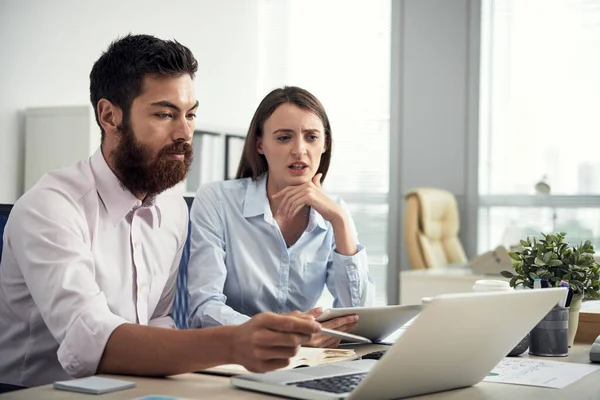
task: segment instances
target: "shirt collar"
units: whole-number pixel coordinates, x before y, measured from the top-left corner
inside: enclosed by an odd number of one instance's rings
[[[267,181],[267,175],[266,173],[256,180],[250,179],[246,192],[244,203],[243,216],[246,218],[257,216],[263,214],[266,216],[272,216],[270,205],[267,195],[266,185]]]
[[[158,196],[144,204],[138,199],[128,190],[123,187],[120,181],[108,165],[102,153],[99,147],[90,159],[90,164],[95,181],[98,194],[107,210],[111,223],[115,226],[132,210],[141,207],[149,207],[152,215],[152,224],[153,228],[160,227],[161,223],[161,215]]]

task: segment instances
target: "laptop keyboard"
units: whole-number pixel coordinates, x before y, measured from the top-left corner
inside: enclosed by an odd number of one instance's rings
[[[367,372],[352,374],[317,379],[292,383],[288,383],[288,385],[334,393],[344,393],[351,392],[355,387],[359,385],[366,376]]]

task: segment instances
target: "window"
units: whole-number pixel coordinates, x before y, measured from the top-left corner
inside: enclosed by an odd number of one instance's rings
[[[600,97],[600,2],[585,0],[485,0],[482,7],[480,147],[479,154],[479,251],[483,252],[499,244],[511,245],[527,235],[537,235],[541,232],[567,231],[567,240],[575,244],[589,238],[600,249],[600,133],[600,115],[597,111]],[[541,181],[550,186],[549,195],[540,186]]]
[[[377,303],[386,304],[387,226],[389,175],[389,119],[391,6],[390,0],[331,1],[309,0],[263,0],[260,4],[260,43],[261,59],[259,87],[264,94],[277,87],[291,85],[303,87],[318,97],[326,108],[332,127],[334,143],[332,161],[324,187],[328,193],[339,196],[348,204],[358,230],[360,241],[367,249],[372,274],[377,286]]]

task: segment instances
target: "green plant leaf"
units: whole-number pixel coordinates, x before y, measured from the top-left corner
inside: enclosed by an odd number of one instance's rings
[[[531,245],[525,240],[520,240],[520,244],[524,247],[528,247]]]
[[[531,279],[532,280],[539,279],[539,276],[533,272],[531,272],[530,271],[529,276]]]
[[[548,262],[548,265],[554,267],[563,265],[562,261],[561,261],[557,259],[553,259]]]
[[[553,252],[551,251],[550,251],[543,255],[542,259],[545,264],[547,264],[550,260],[552,256]]]
[[[546,266],[545,262],[541,259],[538,257],[536,257],[534,261],[534,264],[538,266]]]
[[[515,275],[512,273],[508,271],[501,271],[501,276],[505,277],[506,278],[513,278]]]
[[[521,259],[519,255],[517,253],[513,252],[510,252],[508,253],[510,258],[516,261],[521,261]]]

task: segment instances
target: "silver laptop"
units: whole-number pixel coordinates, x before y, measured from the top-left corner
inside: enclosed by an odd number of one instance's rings
[[[361,360],[340,362],[327,365],[290,370],[283,370],[260,374],[239,375],[231,378],[232,385],[241,388],[301,399],[393,399],[471,386],[481,381],[498,363],[565,295],[565,288],[442,295],[431,300],[402,336],[391,346],[380,360]]]

